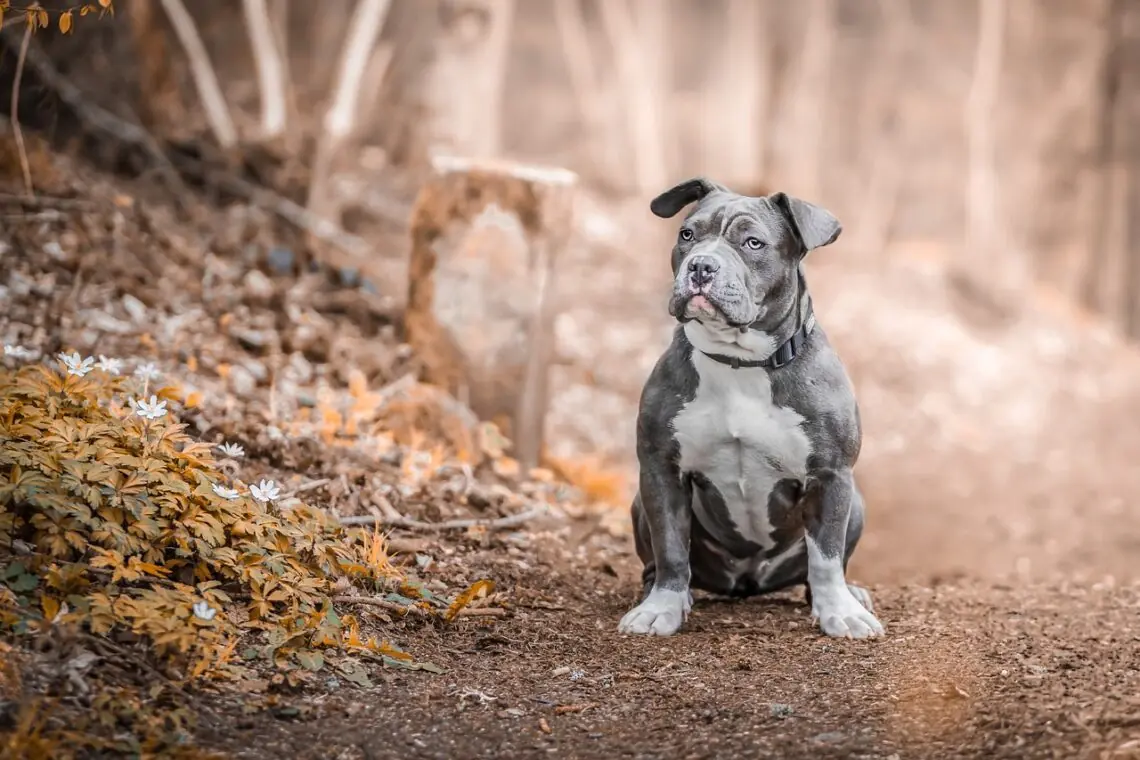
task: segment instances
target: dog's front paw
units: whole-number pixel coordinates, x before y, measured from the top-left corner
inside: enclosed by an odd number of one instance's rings
[[[691,595],[686,591],[673,591],[654,588],[642,603],[627,613],[619,623],[618,629],[620,633],[666,636],[676,633],[687,618],[691,608]]]
[[[832,589],[813,591],[812,618],[818,621],[823,632],[827,635],[833,637],[860,639],[881,636],[884,632],[884,627],[880,622],[869,610],[870,595],[864,589],[859,589],[866,601],[866,606],[856,596],[851,587],[845,585]]]

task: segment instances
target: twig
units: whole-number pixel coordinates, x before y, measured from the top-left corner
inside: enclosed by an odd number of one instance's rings
[[[333,596],[333,603],[356,604],[378,607],[401,614],[414,614],[418,616],[427,616],[431,613],[420,607],[405,605],[374,597],[345,596]],[[490,607],[476,608],[465,607],[458,611],[457,616],[464,617],[504,617],[507,613],[507,609]]]
[[[30,197],[6,194],[0,194],[0,204],[12,203],[21,205],[30,210],[58,211],[65,210],[92,209],[97,205],[89,199],[71,198],[64,198],[45,196]]]
[[[228,152],[238,143],[238,136],[214,68],[192,18],[181,0],[160,0],[179,40],[188,57],[192,76],[212,131],[220,147]]]
[[[332,597],[333,603],[354,604],[377,607],[400,614],[413,614],[417,616],[428,616],[428,611],[420,607],[401,604],[378,598],[341,595]]]
[[[295,496],[299,494],[314,490],[330,483],[332,481],[328,478],[320,478],[300,485],[296,488],[286,494],[286,498]]]
[[[116,644],[110,640],[89,634],[81,634],[81,636],[95,647],[115,654],[122,658],[130,660],[156,678],[166,683],[183,696],[189,699],[193,698],[183,687],[150,663],[142,656]]]
[[[22,76],[33,29],[29,24],[25,29],[20,49],[13,83],[11,96],[10,119],[17,145],[26,192],[30,198],[34,196],[31,174],[21,127],[18,116],[18,107]]]
[[[379,524],[416,530],[433,531],[465,529],[482,526],[488,530],[498,530],[517,526],[525,523],[547,512],[549,507],[541,505],[517,514],[491,520],[481,519],[459,519],[434,523],[414,520],[406,518],[395,519],[374,515],[363,515],[340,518],[339,522],[346,526],[354,526]]]
[[[326,242],[360,260],[373,257],[375,252],[372,246],[360,237],[348,232],[333,222],[315,215],[298,204],[263,187],[257,186],[228,172],[222,172],[208,168],[201,162],[186,158],[180,160],[184,170],[206,181],[212,182],[228,191],[246,198],[250,203],[272,212],[322,241]]]

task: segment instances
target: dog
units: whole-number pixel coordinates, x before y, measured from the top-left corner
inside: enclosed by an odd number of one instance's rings
[[[804,584],[813,619],[827,636],[863,639],[884,634],[867,590],[846,582],[846,568],[864,527],[864,501],[852,475],[861,447],[861,421],[851,381],[813,312],[802,267],[808,252],[835,242],[842,230],[839,220],[824,208],[781,192],[759,197],[743,196],[701,176],[677,184],[652,200],[650,210],[665,220],[694,204],[682,222],[672,252],[673,285],[668,311],[678,322],[671,344],[657,362],[642,390],[635,429],[640,484],[631,508],[636,550],[643,565],[641,600],[618,623],[621,633],[667,636],[677,632],[690,615],[693,588],[724,596],[751,597]]]

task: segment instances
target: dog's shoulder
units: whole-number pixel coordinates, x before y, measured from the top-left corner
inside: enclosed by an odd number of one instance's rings
[[[796,410],[804,419],[804,425],[813,443],[813,449],[828,459],[852,462],[857,458],[861,444],[861,421],[853,384],[839,355],[830,342],[823,328],[817,325],[803,351],[790,365],[772,374],[772,391],[774,404]]]
[[[682,408],[695,397],[700,380],[691,358],[693,347],[684,334],[683,329],[678,324],[671,343],[658,359],[645,384],[640,398],[637,421],[638,446],[652,445],[659,446],[672,439],[672,423]]]

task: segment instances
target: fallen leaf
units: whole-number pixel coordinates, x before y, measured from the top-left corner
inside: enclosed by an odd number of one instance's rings
[[[444,615],[445,620],[452,621],[462,609],[468,605],[479,596],[489,594],[494,588],[494,583],[488,579],[483,579],[476,582],[456,598],[448,608]]]
[[[363,688],[369,688],[373,685],[366,672],[359,664],[351,660],[345,660],[336,666],[345,679]]]
[[[299,664],[307,670],[315,672],[320,670],[324,664],[324,659],[322,653],[308,650],[301,650],[296,653],[296,658]]]
[[[270,682],[265,679],[249,679],[238,681],[236,685],[239,690],[249,693],[262,693],[268,690],[270,686]]]

